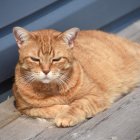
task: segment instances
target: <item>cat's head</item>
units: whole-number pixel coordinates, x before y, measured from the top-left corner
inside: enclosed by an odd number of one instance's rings
[[[72,28],[62,33],[54,30],[43,30],[31,32],[28,31],[23,28],[19,27],[14,27],[13,30],[13,34],[14,32],[15,39],[19,48],[19,64],[22,71],[24,71],[24,78],[30,82],[33,81],[39,81],[43,83],[58,82],[62,82],[67,79],[68,72],[69,73],[72,69],[73,63],[73,59],[72,55],[71,50],[74,46],[74,40],[76,37],[79,30],[78,28]]]

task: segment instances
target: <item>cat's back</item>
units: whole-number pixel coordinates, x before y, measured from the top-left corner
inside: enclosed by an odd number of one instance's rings
[[[73,51],[79,54],[78,56],[85,54],[86,54],[87,58],[88,57],[92,56],[93,59],[93,55],[102,58],[107,58],[112,57],[112,58],[116,56],[118,58],[122,58],[134,56],[135,58],[137,55],[139,59],[140,53],[140,44],[132,42],[124,38],[117,36],[113,34],[108,33],[96,30],[85,30],[81,31],[80,32],[76,40],[76,46]],[[88,56],[87,54],[88,52]]]
[[[102,43],[102,45],[108,46],[113,48],[114,46],[118,48],[119,46],[123,46],[120,48],[124,48],[128,46],[130,47],[128,49],[134,48],[134,47],[139,49],[140,45],[140,44],[135,43],[130,41],[130,40],[124,38],[111,33],[104,32],[99,30],[81,30],[79,33],[76,41],[81,45],[82,45],[82,47],[86,46],[82,44],[86,44],[85,43],[87,44],[86,49],[88,45],[92,45],[92,47],[96,46],[99,44],[97,43]],[[99,46],[98,47],[99,49]],[[103,46],[102,47],[103,49]]]
[[[132,71],[136,71],[140,73],[140,45],[127,40],[127,39],[122,38],[115,35],[106,33],[101,31],[91,30],[87,31],[81,31],[79,34],[75,43],[76,45],[73,50],[74,54],[74,56],[81,64],[84,70],[91,77],[98,79],[101,82],[110,81],[110,79],[112,79],[111,81],[116,81],[116,79],[121,79],[121,77],[127,78],[129,74],[134,72]]]

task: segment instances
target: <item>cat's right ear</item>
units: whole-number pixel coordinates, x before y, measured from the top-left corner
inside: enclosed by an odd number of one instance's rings
[[[59,35],[59,38],[62,38],[65,43],[70,47],[68,48],[73,48],[74,44],[73,46],[73,43],[77,35],[80,30],[79,28],[75,27],[70,29],[69,29],[65,31]]]
[[[13,33],[18,46],[20,49],[22,47],[23,43],[27,42],[31,36],[30,32],[23,28],[19,27],[14,27],[13,29]]]

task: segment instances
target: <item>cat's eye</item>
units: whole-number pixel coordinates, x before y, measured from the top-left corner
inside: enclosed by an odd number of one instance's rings
[[[51,61],[57,62],[55,61],[59,61],[63,58],[61,57],[57,57],[59,58],[55,58]]]
[[[40,59],[35,57],[31,57],[29,58],[33,61],[39,62],[40,60]]]

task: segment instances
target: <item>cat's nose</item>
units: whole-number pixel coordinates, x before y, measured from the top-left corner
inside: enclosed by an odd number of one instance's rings
[[[41,70],[43,71],[43,73],[47,75],[50,71],[51,70],[45,69]]]

